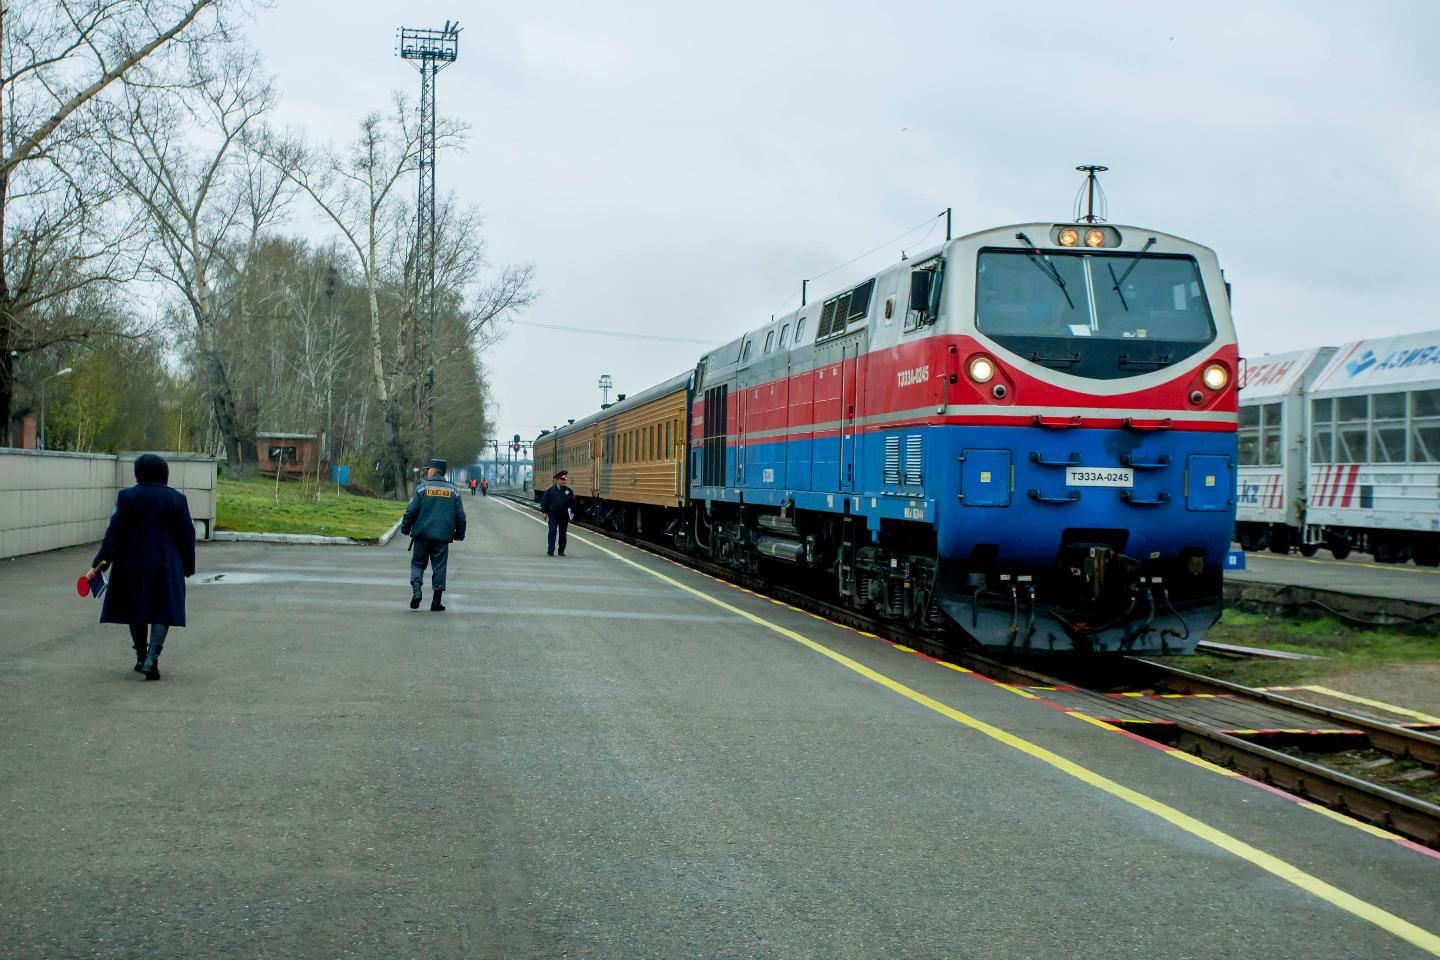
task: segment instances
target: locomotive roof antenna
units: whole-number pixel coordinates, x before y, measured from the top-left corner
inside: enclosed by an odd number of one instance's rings
[[[1103,222],[1108,211],[1108,203],[1102,187],[1100,186],[1097,174],[1108,171],[1108,167],[1101,165],[1079,165],[1075,170],[1086,174],[1086,180],[1076,197],[1075,210],[1075,222],[1097,223]],[[1085,213],[1081,215],[1081,196],[1084,195]],[[1100,205],[1100,214],[1096,213],[1097,194]]]
[[[459,23],[446,19],[443,29],[423,28],[400,28],[399,57],[415,63],[421,77],[420,98],[419,141],[417,155],[418,185],[416,232],[416,278],[418,317],[426,326],[425,407],[425,437],[423,449],[434,448],[436,274],[437,251],[436,214],[436,158],[437,136],[435,104],[436,74],[457,59]]]

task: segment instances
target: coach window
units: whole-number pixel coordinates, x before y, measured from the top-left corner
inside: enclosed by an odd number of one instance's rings
[[[778,344],[778,348],[782,350],[786,348],[787,344],[790,327],[789,323],[782,325]]]
[[[1374,462],[1391,463],[1402,463],[1407,461],[1406,438],[1406,395],[1402,393],[1376,394],[1371,399],[1373,448],[1372,458]]]
[[[1237,444],[1239,466],[1254,466],[1259,464],[1259,406],[1241,406],[1238,412]]]
[[[1413,462],[1440,463],[1440,390],[1433,389],[1410,394],[1411,439],[1410,457]]]
[[[1283,433],[1281,425],[1282,403],[1275,402],[1260,405],[1261,433],[1260,461],[1262,465],[1277,466],[1281,464],[1282,444]]]
[[[1365,396],[1337,397],[1336,408],[1335,461],[1339,463],[1367,463],[1368,453],[1367,445],[1369,396]]]
[[[1311,402],[1311,420],[1312,426],[1311,447],[1309,454],[1312,463],[1333,463],[1333,399],[1316,399]]]

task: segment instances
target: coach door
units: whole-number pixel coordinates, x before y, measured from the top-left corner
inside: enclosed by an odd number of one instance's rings
[[[841,381],[839,473],[839,490],[852,491],[856,489],[861,451],[861,436],[857,431],[867,355],[861,353],[863,332],[842,343],[840,371]]]

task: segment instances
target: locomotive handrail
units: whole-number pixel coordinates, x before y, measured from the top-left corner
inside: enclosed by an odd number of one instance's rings
[[[1161,491],[1155,498],[1141,498],[1134,495],[1132,491],[1128,490],[1121,490],[1121,499],[1129,504],[1144,506],[1163,505],[1171,502],[1171,497],[1169,493]]]
[[[1082,459],[1080,453],[1076,452],[1072,452],[1068,454],[1066,459],[1061,460],[1047,459],[1042,454],[1037,451],[1032,451],[1029,455],[1030,460],[1035,463],[1040,465],[1055,466],[1067,466],[1082,465]]]
[[[1078,415],[1067,417],[1049,417],[1037,414],[1033,419],[1034,425],[1054,429],[1065,429],[1078,427],[1082,426],[1082,418]]]
[[[1044,495],[1037,489],[1031,488],[1028,492],[1029,497],[1037,502],[1061,504],[1076,502],[1082,498],[1079,490],[1072,490],[1062,497],[1053,497]]]
[[[1123,426],[1127,429],[1145,432],[1151,431],[1168,430],[1173,426],[1171,418],[1155,419],[1143,419],[1127,417],[1122,420]]]
[[[1121,463],[1136,469],[1159,469],[1171,465],[1172,461],[1171,457],[1167,454],[1162,454],[1156,461],[1142,461],[1134,459],[1133,454],[1127,453],[1122,455],[1121,459]]]

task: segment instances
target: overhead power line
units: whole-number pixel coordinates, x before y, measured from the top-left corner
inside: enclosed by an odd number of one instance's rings
[[[530,321],[512,320],[515,325],[583,334],[628,339],[703,345],[716,345],[721,341],[677,337],[595,329],[551,324]]]

